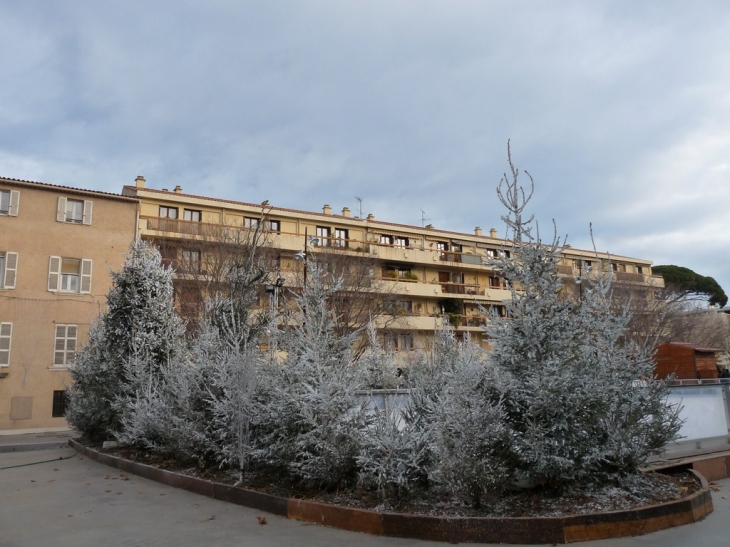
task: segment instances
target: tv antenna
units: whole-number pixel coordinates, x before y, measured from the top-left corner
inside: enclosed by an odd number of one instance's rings
[[[425,227],[425,224],[426,220],[430,220],[426,218],[426,213],[422,208],[421,210],[421,215],[422,227]]]
[[[359,218],[362,218],[363,215],[362,210],[362,198],[357,196],[354,198],[358,201],[359,205]]]

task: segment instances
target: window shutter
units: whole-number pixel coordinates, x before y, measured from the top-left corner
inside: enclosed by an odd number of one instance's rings
[[[14,289],[16,282],[16,275],[18,260],[18,254],[13,252],[7,252],[5,255],[5,269],[3,283],[3,287],[6,289]]]
[[[66,332],[66,325],[56,325],[55,334],[54,357],[53,366],[62,366],[65,364]]]
[[[84,201],[83,210],[83,225],[91,225],[92,221],[92,217],[93,203],[92,201]]]
[[[75,325],[67,325],[66,337],[65,358],[65,363],[67,366],[75,363],[76,347],[77,337],[77,333],[78,327]]]
[[[20,192],[16,190],[11,190],[10,193],[9,211],[8,214],[10,216],[17,216],[19,211],[19,206]]]
[[[87,294],[91,292],[92,261],[91,259],[82,259],[81,266],[81,274],[80,293]]]
[[[61,257],[55,256],[51,256],[49,263],[48,291],[58,291],[60,282],[60,272],[62,260]]]
[[[57,214],[57,222],[65,222],[66,208],[66,201],[67,201],[65,197],[58,197]]]
[[[0,366],[8,366],[10,362],[11,336],[12,332],[12,323],[0,323]]]

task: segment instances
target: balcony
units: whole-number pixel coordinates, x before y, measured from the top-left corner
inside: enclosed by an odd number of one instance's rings
[[[380,316],[375,318],[375,326],[379,329],[386,329],[424,331],[432,332],[441,327],[441,323],[444,318],[448,321],[448,325],[458,331],[479,332],[483,332],[484,328],[491,319],[490,317],[484,316],[449,314],[445,316],[441,314],[405,314],[407,315],[390,316],[386,315]]]
[[[449,295],[448,296],[462,297],[466,300],[495,301],[502,301],[511,299],[511,292],[503,285],[499,286],[472,284],[466,284],[434,281],[395,279],[388,277],[374,278],[376,286],[379,282],[381,292],[428,297]]]

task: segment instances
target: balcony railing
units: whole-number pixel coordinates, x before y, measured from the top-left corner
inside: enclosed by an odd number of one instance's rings
[[[428,248],[418,245],[403,245],[353,239],[331,236],[312,236],[318,243],[307,243],[318,252],[341,251],[352,253],[383,254],[382,260],[402,261],[411,263],[422,261],[427,262],[431,260],[471,266],[482,266],[487,270],[492,269],[487,266],[488,256],[471,252],[444,251],[440,249]],[[146,221],[148,230],[178,234],[216,238],[224,237],[232,231],[251,230],[252,228],[213,223],[208,223],[147,216],[142,217]],[[655,287],[663,286],[662,277],[628,272],[613,272],[614,279],[619,282],[646,284]],[[296,246],[299,240],[304,247],[304,235],[273,230],[266,233],[282,236],[288,240],[286,247]],[[575,276],[578,270],[569,265],[558,265],[558,274],[565,276]],[[457,288],[448,288],[445,292],[452,294],[472,294],[466,287],[462,290]],[[506,287],[491,286],[492,290]],[[378,253],[379,249],[388,250],[384,253]],[[588,277],[593,276],[598,272],[590,272]]]

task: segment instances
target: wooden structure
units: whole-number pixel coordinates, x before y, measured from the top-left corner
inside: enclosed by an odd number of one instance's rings
[[[716,355],[724,350],[715,348],[705,347],[689,343],[671,342],[662,345],[657,348],[655,358],[656,363],[655,372],[659,378],[665,378],[673,374],[678,379],[718,379]]]

